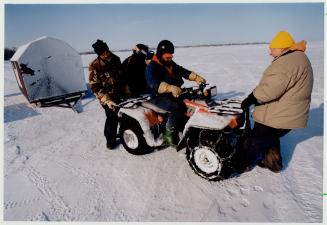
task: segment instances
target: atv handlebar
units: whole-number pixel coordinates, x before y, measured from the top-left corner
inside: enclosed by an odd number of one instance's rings
[[[182,88],[182,92],[179,98],[186,99],[209,99],[217,94],[216,87],[217,86],[213,86],[207,89],[204,88],[210,84],[202,83],[198,86],[194,86],[185,88]],[[151,95],[147,94],[146,94],[139,97],[121,100],[123,101],[115,105],[115,107],[120,108],[131,108],[135,107],[143,102],[145,102],[151,99]]]
[[[194,86],[185,88],[182,88],[182,92],[180,96],[180,98],[184,99],[188,98],[191,99],[197,99],[195,98],[202,99],[209,99],[217,94],[216,87],[217,86],[213,86],[207,89],[204,89],[210,84],[202,83],[198,86]]]
[[[202,83],[198,86],[185,87],[181,88],[182,90],[182,94],[184,93],[188,93],[192,92],[196,90],[196,91],[200,91],[203,92],[205,87],[210,84]]]

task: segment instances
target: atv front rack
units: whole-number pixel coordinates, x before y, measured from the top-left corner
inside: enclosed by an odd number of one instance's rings
[[[220,114],[231,115],[239,115],[243,113],[243,111],[241,107],[241,103],[242,101],[238,99],[226,99],[228,100],[215,101],[216,105],[212,106],[208,108],[208,112],[212,112]]]

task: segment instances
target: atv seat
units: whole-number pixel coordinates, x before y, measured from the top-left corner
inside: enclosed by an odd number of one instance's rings
[[[163,109],[150,102],[146,101],[148,102],[142,102],[141,105],[145,108],[150,109],[156,112],[156,113],[163,114],[167,114],[170,112],[168,111]]]

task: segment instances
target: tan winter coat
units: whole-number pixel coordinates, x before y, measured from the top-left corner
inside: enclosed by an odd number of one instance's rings
[[[302,51],[292,51],[276,58],[268,68],[264,72],[261,80],[259,84],[255,89],[253,93],[260,105],[256,106],[254,110],[253,117],[256,122],[275,128],[291,129],[298,128],[302,128],[306,127],[310,105],[312,88],[313,86],[313,73],[310,61]]]

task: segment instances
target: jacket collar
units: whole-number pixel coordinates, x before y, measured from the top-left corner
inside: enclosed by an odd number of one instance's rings
[[[153,61],[162,66],[164,66],[159,60],[156,54],[155,54],[152,59],[152,61]]]
[[[307,42],[303,40],[303,41],[293,44],[290,48],[285,49],[285,50],[281,55],[274,58],[273,61],[273,62],[281,57],[293,52],[298,51],[302,51],[303,53],[306,49],[306,46]]]
[[[169,76],[173,76],[173,67],[171,66],[166,66],[162,64],[156,55],[154,55],[152,59],[152,61],[153,61],[158,64],[162,66],[162,67],[166,69],[167,73]]]

